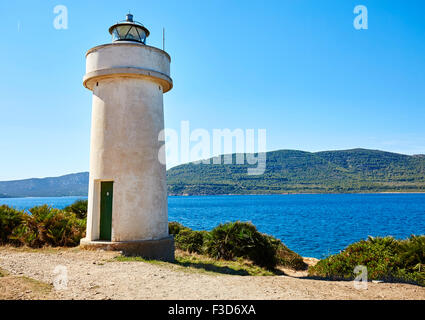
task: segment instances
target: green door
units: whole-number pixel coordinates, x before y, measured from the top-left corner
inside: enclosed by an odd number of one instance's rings
[[[101,189],[100,212],[100,240],[104,240],[111,241],[112,219],[112,212],[113,190],[113,182],[101,182]]]

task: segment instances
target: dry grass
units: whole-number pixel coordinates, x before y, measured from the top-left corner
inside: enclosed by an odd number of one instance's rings
[[[8,274],[8,273],[0,268],[0,278],[3,277],[7,276]]]
[[[53,299],[54,297],[51,285],[44,283],[34,279],[23,276],[16,276],[10,275],[4,270],[0,269],[0,300],[40,300]]]
[[[138,261],[161,265],[162,266],[176,267],[181,270],[187,272],[222,274],[245,276],[266,276],[281,275],[284,273],[280,270],[271,271],[253,264],[252,262],[244,259],[238,259],[234,261],[222,260],[217,260],[200,254],[190,253],[180,250],[176,250],[175,255],[175,262],[172,263],[155,260],[149,260],[139,257],[116,256],[113,260],[116,261]]]
[[[26,252],[39,253],[56,254],[59,252],[77,252],[81,250],[79,247],[56,247],[46,246],[39,248],[33,248],[26,246],[1,245],[0,248],[0,253],[3,249],[5,251]]]
[[[123,257],[115,258],[118,252],[76,250],[34,250],[22,249],[3,250],[0,246],[0,266],[10,274],[2,272],[5,276],[0,278],[0,299],[96,299],[196,299],[246,299],[250,300],[263,299],[419,299],[425,299],[425,288],[406,284],[376,283],[368,283],[368,290],[356,290],[351,282],[343,281],[321,281],[307,278],[299,274],[292,275],[284,270],[288,276],[238,276],[251,266],[239,261],[212,261],[208,258],[177,251],[177,263],[170,263]],[[53,283],[55,276],[51,271],[54,265],[66,265],[72,278],[67,290],[57,291],[45,283]],[[261,275],[261,271],[250,270],[251,274]],[[120,259],[130,261],[144,261],[149,262],[119,262]],[[24,275],[37,280],[27,279]],[[49,254],[54,251],[58,254]]]
[[[204,255],[188,252],[176,249],[175,254],[176,259],[174,263],[170,263],[157,260],[150,260],[139,257],[129,257],[121,255],[117,252],[117,256],[110,261],[138,261],[150,263],[178,269],[185,272],[191,272],[217,274],[223,274],[245,276],[263,276],[284,275],[283,268],[281,268],[271,271],[253,264],[251,261],[244,259],[238,259],[234,261],[222,260],[224,259],[217,260]],[[7,245],[3,246],[0,246],[0,252],[3,250],[9,251],[51,254],[57,254],[63,252],[79,252],[82,250],[78,247],[67,248],[61,247],[52,247],[32,248],[25,246],[18,247]]]

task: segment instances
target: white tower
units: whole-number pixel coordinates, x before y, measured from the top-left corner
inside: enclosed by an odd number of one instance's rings
[[[165,51],[146,45],[146,39],[150,32],[140,23],[133,21],[133,16],[129,13],[126,20],[110,27],[109,31],[113,37],[113,43],[94,47],[86,53],[86,74],[83,81],[84,86],[93,92],[88,208],[87,229],[86,238],[81,240],[81,248],[103,248],[109,250],[120,250],[127,254],[135,254],[150,258],[169,260],[174,260],[174,242],[168,231],[167,192],[165,159],[159,159],[159,151],[163,143],[158,138],[160,132],[164,129],[163,94],[171,89],[173,84],[170,75],[170,57]]]

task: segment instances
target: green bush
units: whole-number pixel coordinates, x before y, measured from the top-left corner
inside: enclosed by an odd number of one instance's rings
[[[193,253],[197,253],[201,254],[204,250],[203,245],[204,247],[204,239],[209,232],[203,231],[195,231],[185,228],[180,230],[180,231],[175,237],[175,242],[176,248]]]
[[[21,225],[25,217],[25,213],[21,211],[16,210],[5,205],[1,205],[0,208],[0,244],[5,245],[3,244],[11,243],[15,242],[9,239],[12,234],[14,229]]]
[[[176,248],[193,253],[205,254],[215,259],[234,260],[240,258],[251,260],[255,265],[272,269],[279,265],[290,267],[297,270],[303,270],[307,268],[301,256],[290,250],[279,240],[271,236],[263,234],[257,231],[256,227],[250,223],[246,223],[237,221],[239,222],[221,224],[209,232],[205,231],[194,231],[176,222],[169,222],[169,233],[174,235]]]
[[[70,205],[64,208],[64,211],[69,212],[71,212],[75,214],[77,218],[82,219],[86,219],[87,217],[88,201],[86,200],[77,200],[77,201]]]
[[[204,231],[195,231],[177,222],[169,222],[169,234],[174,236],[175,244],[176,248],[193,253],[203,253],[204,239],[208,232]]]
[[[425,285],[425,267],[424,263],[425,247],[425,236],[413,236],[406,240],[396,240],[392,237],[376,238],[369,237],[369,238],[350,245],[340,253],[319,261],[317,265],[309,268],[309,275],[337,279],[345,279],[350,280],[355,278],[354,269],[357,265],[363,265],[367,267],[369,280],[380,280],[410,282],[422,285]]]
[[[169,222],[168,227],[169,225],[169,234],[172,235],[176,235],[182,230],[191,230],[190,228],[186,227],[181,224],[177,222]]]
[[[417,270],[420,272],[425,271],[425,236],[418,236],[412,235],[409,239],[400,241],[399,246],[399,252],[397,264],[399,268],[403,269],[412,270]]]
[[[78,245],[81,238],[84,237],[86,224],[86,220],[77,218],[76,214],[71,212],[67,212],[44,205],[44,206],[35,207],[29,210],[32,215],[25,215],[21,224],[14,229],[10,239],[22,245],[26,245],[30,247],[41,247],[45,245],[56,246],[62,246],[66,247]]]
[[[26,245],[30,247],[39,247],[43,246],[44,242],[39,235],[40,233],[39,226],[33,217],[26,215],[20,225],[14,229],[12,235],[8,238],[16,244],[22,245]]]
[[[250,223],[239,222],[221,224],[212,230],[208,236],[206,246],[206,252],[212,257],[217,259],[221,258],[227,260],[232,260],[239,257],[249,259],[259,266],[269,268],[273,268],[277,265],[278,261],[276,254],[276,248],[270,238],[258,232],[255,226]]]
[[[277,260],[278,265],[279,265],[291,268],[295,270],[306,270],[309,266],[304,262],[303,257],[291,250],[287,247],[279,240],[271,236],[268,236],[274,247],[275,247]]]

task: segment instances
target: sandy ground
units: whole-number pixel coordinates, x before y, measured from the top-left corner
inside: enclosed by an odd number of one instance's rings
[[[198,299],[425,299],[425,288],[407,284],[373,283],[369,282],[367,291],[354,289],[353,282],[339,281],[325,281],[302,278],[303,273],[289,272],[282,276],[239,276],[207,273],[172,264],[158,264],[142,262],[120,262],[112,260],[116,253],[99,251],[82,251],[77,249],[65,250],[43,250],[39,251],[25,250],[2,247],[0,251],[0,268],[6,271],[8,275],[0,278],[0,298],[5,299]],[[66,266],[68,279],[67,288],[63,290],[56,290],[53,285],[60,275],[54,271],[57,266]],[[50,293],[45,290],[46,285],[51,288]]]

